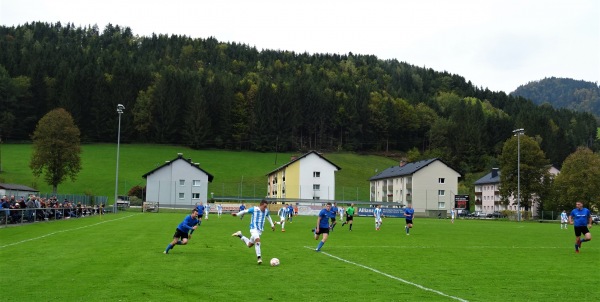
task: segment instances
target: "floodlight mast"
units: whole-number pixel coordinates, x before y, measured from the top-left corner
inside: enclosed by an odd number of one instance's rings
[[[514,135],[517,136],[518,142],[518,153],[517,170],[518,174],[517,179],[518,177],[517,198],[517,221],[521,222],[521,218],[520,199],[521,201],[520,192],[520,136],[524,134],[524,128],[521,128],[513,130]]]
[[[115,192],[114,199],[113,212],[116,213],[117,211],[117,207],[118,187],[119,167],[119,163],[120,139],[121,117],[125,108],[125,106],[121,104],[117,104],[118,122],[118,129],[117,148],[116,167],[116,171]]]

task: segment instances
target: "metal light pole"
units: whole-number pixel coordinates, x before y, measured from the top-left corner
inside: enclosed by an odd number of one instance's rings
[[[118,188],[119,166],[119,161],[120,139],[121,116],[122,113],[125,108],[122,104],[118,104],[117,106],[118,120],[118,129],[117,148],[116,169],[116,173],[115,192],[113,210],[114,213],[118,212],[117,211],[117,202]]]
[[[517,219],[520,223],[521,219],[520,204],[520,152],[520,136],[525,133],[524,132],[524,128],[519,128],[521,129],[517,129],[513,130],[513,133],[517,136],[518,142],[518,164],[517,168],[518,176],[517,199],[517,210],[518,214],[517,215]]]
[[[3,170],[2,169],[2,142],[3,144],[2,140],[2,136],[0,134],[0,174]]]

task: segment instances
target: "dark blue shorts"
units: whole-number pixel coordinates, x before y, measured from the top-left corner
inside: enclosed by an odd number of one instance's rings
[[[318,235],[323,234],[328,234],[329,232],[329,227],[323,228],[320,227],[319,230],[320,231],[315,233]]]
[[[186,232],[184,232],[177,228],[175,233],[173,237],[174,238],[187,239],[188,237],[188,233]]]
[[[406,219],[406,224],[412,224],[413,223],[412,219]]]
[[[576,226],[574,227],[575,233],[575,235],[578,237],[584,234],[584,235],[590,232],[587,226]]]

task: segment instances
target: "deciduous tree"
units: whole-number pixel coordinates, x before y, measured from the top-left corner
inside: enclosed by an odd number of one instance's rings
[[[41,118],[37,125],[34,133],[32,137],[33,141],[33,151],[30,163],[30,167],[37,178],[44,173],[44,181],[53,187],[53,192],[56,193],[58,185],[64,181],[68,176],[73,182],[81,168],[80,130],[76,126],[70,113],[60,107],[51,111]]]

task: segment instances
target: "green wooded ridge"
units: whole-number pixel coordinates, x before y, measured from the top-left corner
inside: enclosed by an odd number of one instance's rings
[[[461,172],[482,171],[490,167],[514,128],[525,128],[527,135],[540,138],[540,145],[550,161],[557,166],[580,145],[595,148],[597,122],[592,114],[536,105],[527,99],[477,86],[459,75],[416,66],[396,60],[381,60],[372,55],[303,53],[281,50],[257,49],[251,46],[233,42],[223,43],[212,37],[204,39],[177,35],[137,36],[130,28],[109,24],[101,32],[97,26],[77,27],[71,24],[33,22],[11,27],[0,26],[0,133],[4,141],[28,141],[40,118],[53,108],[62,107],[71,113],[80,130],[83,142],[115,142],[117,133],[117,103],[125,106],[121,124],[121,141],[125,143],[149,143],[182,145],[193,148],[211,148],[258,151],[299,151],[308,150],[368,152],[393,150],[416,153],[423,157],[440,157]]]

